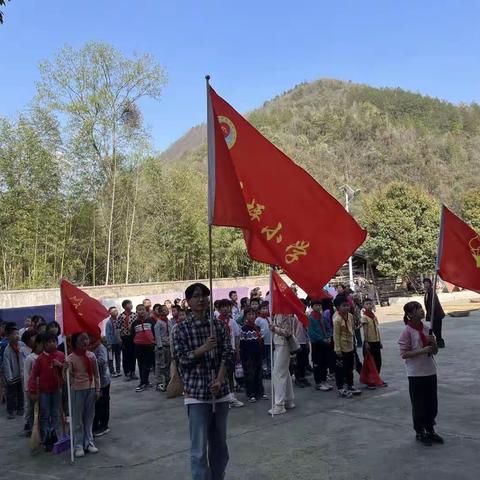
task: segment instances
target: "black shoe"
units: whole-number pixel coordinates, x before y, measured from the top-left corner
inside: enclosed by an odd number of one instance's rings
[[[434,443],[440,444],[444,444],[444,440],[441,436],[434,432],[430,432],[426,434],[426,435],[431,442]]]
[[[297,380],[295,380],[295,385],[300,388],[305,388],[305,384],[300,380],[295,379]]]
[[[307,386],[311,386],[311,385],[310,381],[305,378],[300,381],[303,383],[307,388]]]
[[[442,339],[438,339],[437,342],[437,347],[440,348],[445,348],[445,341]]]
[[[417,433],[416,436],[416,440],[423,444],[425,446],[432,446],[432,442],[426,433]]]

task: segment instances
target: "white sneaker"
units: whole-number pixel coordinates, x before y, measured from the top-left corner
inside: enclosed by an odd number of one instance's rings
[[[352,398],[352,393],[346,389],[343,388],[338,390],[338,394],[340,397],[347,398]]]
[[[349,386],[348,389],[349,392],[353,395],[360,395],[362,392],[360,390],[353,386]]]
[[[325,382],[323,382],[321,383],[315,387],[317,390],[324,391],[324,392],[332,390],[333,387]]]
[[[85,455],[84,449],[80,447],[76,447],[74,451],[74,455],[76,459],[77,458],[84,457]]]
[[[244,406],[244,403],[235,398],[235,399],[230,402],[230,406],[234,408],[239,408]]]
[[[271,409],[268,411],[269,415],[279,415],[287,413],[287,410],[282,406],[274,406],[273,409]]]
[[[99,452],[98,448],[93,445],[95,444],[89,444],[86,449],[88,453],[94,454]]]

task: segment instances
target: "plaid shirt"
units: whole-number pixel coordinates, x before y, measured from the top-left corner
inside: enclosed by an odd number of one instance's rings
[[[126,315],[124,311],[123,313],[118,316],[115,324],[115,328],[120,332],[120,336],[123,337],[127,336],[131,336],[131,327],[133,323],[138,319],[136,312],[131,312],[129,319],[127,323],[125,321]]]
[[[233,360],[233,354],[230,337],[223,323],[214,319],[214,332],[217,339],[217,347],[200,357],[195,358],[193,352],[204,344],[210,336],[210,324],[209,319],[201,320],[189,316],[186,321],[182,322],[174,327],[172,333],[173,353],[176,359],[180,375],[182,379],[186,398],[192,398],[202,401],[208,401],[212,399],[212,395],[209,386],[212,381],[212,369],[217,376],[222,362],[227,363]],[[218,398],[224,397],[230,393],[227,379],[225,378],[219,394]]]

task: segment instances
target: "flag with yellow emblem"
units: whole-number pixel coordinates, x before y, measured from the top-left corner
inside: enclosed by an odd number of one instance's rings
[[[237,226],[243,229],[249,255],[252,259],[268,264],[280,266],[291,279],[310,295],[314,297],[322,291],[322,287],[331,279],[348,258],[365,241],[366,233],[340,203],[306,172],[269,141],[223,99],[208,85],[209,191],[209,220],[211,225]]]

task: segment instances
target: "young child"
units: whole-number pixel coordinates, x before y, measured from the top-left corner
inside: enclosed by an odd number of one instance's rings
[[[63,383],[62,371],[65,359],[64,354],[57,350],[57,338],[56,334],[51,332],[43,335],[43,352],[39,354],[33,365],[32,371],[29,378],[28,389],[31,399],[35,401],[38,397],[40,416],[40,429],[41,439],[46,452],[50,452],[61,433],[60,421],[61,403],[61,391]]]
[[[135,350],[140,372],[140,385],[134,390],[141,393],[151,386],[149,379],[150,371],[154,365],[155,357],[155,341],[154,322],[149,316],[147,319],[147,314],[144,304],[139,304],[136,308],[137,319],[132,323],[131,330],[131,334],[134,340]]]
[[[74,451],[75,457],[83,457],[86,451],[91,454],[99,452],[94,444],[92,431],[95,408],[95,401],[100,395],[100,383],[98,367],[96,358],[94,354],[88,350],[89,338],[85,332],[72,335],[72,345],[73,351],[67,358],[66,363],[71,380],[71,386],[73,413]]]
[[[31,348],[31,352],[24,360],[23,386],[24,390],[24,430],[28,438],[31,434],[34,421],[34,406],[35,402],[30,398],[28,392],[30,375],[34,364],[39,355],[43,350],[43,335],[37,335],[34,330],[26,330],[22,336],[22,341]]]
[[[230,337],[233,354],[233,358],[226,366],[226,378],[228,379],[231,396],[230,407],[239,408],[244,406],[244,403],[238,400],[235,395],[234,375],[235,371],[235,362],[240,361],[239,343],[241,330],[238,324],[233,319],[231,313],[231,301],[227,299],[218,300],[218,309],[219,313],[218,320],[223,322]]]
[[[311,343],[314,379],[316,384],[315,389],[322,391],[330,391],[333,387],[327,381],[327,369],[329,365],[329,360],[331,353],[331,348],[333,332],[330,323],[323,313],[322,304],[322,300],[311,300],[312,311],[308,317],[309,322],[308,333]]]
[[[167,306],[163,305],[160,310],[159,319],[155,325],[154,329],[155,337],[155,365],[156,387],[157,391],[165,392],[167,388],[170,378],[171,351],[170,348],[170,329],[168,316],[169,312]]]
[[[337,295],[335,299],[334,304],[337,310],[333,319],[334,341],[336,359],[336,379],[338,394],[342,397],[349,398],[353,395],[358,395],[362,392],[354,387],[353,373],[354,369],[354,351],[355,347],[354,342],[354,336],[353,317],[350,311],[350,305],[347,298],[341,295]]]
[[[246,393],[250,403],[253,403],[260,399],[268,399],[264,392],[262,377],[263,353],[263,347],[261,335],[259,328],[255,325],[256,313],[252,308],[247,308],[244,313],[245,319],[245,323],[241,329],[240,336],[240,355],[244,372],[245,383],[246,387]]]
[[[271,378],[271,341],[272,337],[270,329],[269,307],[269,303],[265,301],[260,306],[259,312],[257,317],[255,321],[256,326],[260,329],[261,334],[263,343],[263,366],[264,378]]]
[[[94,353],[97,360],[100,380],[100,397],[96,400],[95,407],[95,414],[93,422],[93,436],[96,437],[102,436],[106,434],[110,431],[109,427],[110,407],[110,385],[111,381],[108,366],[108,353],[106,347],[102,344],[100,330],[97,336],[89,335],[89,350]]]
[[[109,368],[111,376],[115,378],[121,376],[121,360],[122,342],[119,329],[116,328],[116,323],[118,316],[118,311],[117,307],[113,306],[109,308],[110,316],[105,327],[105,333],[107,342],[108,360]]]
[[[8,344],[4,349],[3,358],[3,369],[6,386],[7,407],[8,419],[15,419],[15,411],[18,416],[24,416],[23,376],[23,356],[20,349],[19,332],[17,325],[12,322],[6,325],[5,331]]]
[[[413,301],[407,303],[404,307],[404,322],[406,326],[402,332],[398,341],[400,348],[401,357],[405,360],[406,369],[409,383],[409,390],[412,408],[413,426],[416,433],[416,440],[429,447],[434,443],[444,444],[443,438],[435,432],[434,427],[438,410],[436,365],[434,357],[438,350],[434,336],[428,335],[428,327],[421,322],[426,316],[420,303]]]
[[[363,305],[364,310],[361,318],[361,322],[363,326],[364,336],[364,349],[371,354],[374,360],[378,374],[381,371],[382,363],[381,349],[383,348],[380,335],[378,320],[373,310],[374,308],[374,302],[369,298],[365,298]],[[367,387],[370,389],[376,388],[374,386]],[[385,382],[382,386],[388,386]]]

